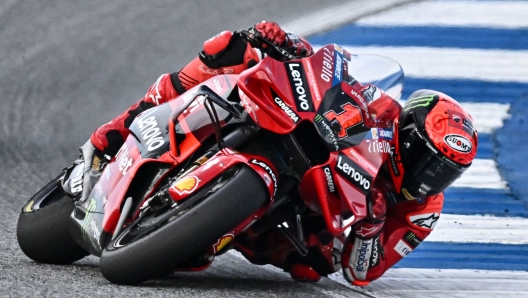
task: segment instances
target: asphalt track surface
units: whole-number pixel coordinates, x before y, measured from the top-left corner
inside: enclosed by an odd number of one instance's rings
[[[100,273],[97,257],[89,257],[68,266],[53,266],[38,264],[27,258],[18,247],[15,230],[19,211],[28,198],[78,156],[78,147],[86,141],[93,130],[140,98],[160,74],[177,70],[198,53],[204,40],[223,30],[244,29],[263,19],[285,22],[311,12],[343,2],[339,0],[253,1],[165,1],[161,0],[147,1],[116,0],[112,1],[71,1],[61,0],[37,1],[4,0],[0,6],[0,99],[1,105],[0,128],[0,297],[84,296],[131,297],[141,296],[232,297],[266,296],[273,297],[334,297],[364,295],[326,278],[316,284],[295,283],[284,272],[262,269],[232,255],[219,256],[211,268],[199,273],[177,273],[133,287],[110,284]]]

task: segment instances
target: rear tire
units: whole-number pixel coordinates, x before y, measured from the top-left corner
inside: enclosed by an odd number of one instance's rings
[[[123,240],[132,229],[138,230],[155,220],[146,216],[141,217],[130,225],[111,242],[103,252],[100,261],[101,270],[105,278],[114,283],[127,285],[140,283],[158,275],[164,274],[182,263],[203,252],[224,235],[230,232],[240,223],[266,203],[269,198],[269,193],[261,177],[253,170],[247,166],[243,166],[229,177],[225,178],[226,172],[221,174],[224,178],[216,178],[202,189],[214,189],[214,192],[203,195],[200,189],[186,201],[200,196],[204,197],[195,204],[186,209],[173,212],[167,221],[152,224],[156,228],[137,239],[132,240],[128,244]],[[166,214],[171,213],[171,208]]]
[[[65,195],[57,182],[61,175],[59,175],[33,196],[24,207],[17,223],[17,239],[20,247],[25,254],[30,258],[39,263],[58,264],[68,264],[78,260],[89,254],[75,242],[70,233],[70,229],[73,225],[70,216],[74,208],[74,204],[71,198]]]

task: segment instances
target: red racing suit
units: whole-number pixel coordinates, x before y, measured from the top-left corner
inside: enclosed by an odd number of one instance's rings
[[[324,221],[320,215],[313,213],[302,214],[306,242],[309,251],[306,256],[300,256],[284,235],[277,229],[258,231],[259,226],[252,226],[234,245],[250,262],[257,264],[272,264],[289,272],[294,279],[300,281],[318,281],[320,277],[337,271],[342,268],[345,278],[354,285],[363,286],[380,277],[387,270],[408,254],[426,238],[435,226],[442,208],[443,194],[420,200],[407,200],[400,194],[395,185],[401,185],[401,180],[388,163],[384,168],[385,175],[378,176],[371,189],[372,212],[370,216],[354,226],[348,236],[333,237],[326,229]],[[139,113],[173,99],[198,84],[214,76],[221,74],[237,74],[257,64],[262,58],[261,52],[245,42],[241,36],[228,31],[224,31],[205,42],[203,52],[178,72],[161,75],[142,98],[125,111],[93,132],[90,139],[94,146],[105,155],[114,156],[130,132],[128,128]],[[398,163],[397,145],[391,162]],[[393,113],[393,119],[397,119],[399,109]],[[312,49],[307,43],[306,48]]]
[[[444,193],[420,199],[416,199],[401,192],[404,169],[400,158],[397,129],[399,116],[402,108],[398,103],[382,93],[381,96],[388,100],[377,99],[374,103],[378,120],[393,124],[394,137],[389,142],[391,151],[387,160],[383,165],[374,181],[367,198],[369,202],[368,216],[354,225],[348,235],[332,236],[328,231],[321,215],[311,211],[303,213],[302,218],[305,242],[308,247],[308,254],[304,257],[299,254],[285,236],[277,230],[261,233],[258,223],[247,232],[248,239],[238,240],[236,248],[251,262],[257,264],[271,264],[290,272],[293,279],[301,281],[318,281],[321,277],[342,269],[345,279],[357,286],[365,286],[382,276],[385,272],[410,253],[432,232],[439,218],[443,205]],[[368,85],[361,88],[362,92],[369,89]]]

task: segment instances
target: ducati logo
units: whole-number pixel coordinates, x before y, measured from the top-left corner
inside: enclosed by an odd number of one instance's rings
[[[193,192],[197,187],[199,183],[198,181],[199,181],[197,177],[193,176],[188,176],[179,180],[175,183],[173,187],[176,192],[180,195],[188,194]]]

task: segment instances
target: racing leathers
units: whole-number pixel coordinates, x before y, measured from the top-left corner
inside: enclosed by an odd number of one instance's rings
[[[271,264],[290,272],[292,278],[298,281],[318,281],[321,277],[342,269],[346,279],[354,285],[363,286],[376,279],[419,245],[432,231],[442,209],[443,194],[419,200],[408,200],[397,191],[398,177],[388,161],[383,167],[382,172],[374,182],[369,195],[369,214],[366,218],[354,225],[348,236],[344,234],[335,237],[327,231],[323,217],[313,212],[305,212],[301,215],[303,224],[304,238],[308,251],[304,257],[300,254],[279,228],[259,230],[257,223],[235,240],[235,249],[239,250],[250,262],[257,264]],[[267,45],[249,43],[239,34],[228,31],[224,31],[206,41],[202,53],[179,71],[161,75],[139,101],[109,122],[96,129],[91,136],[90,141],[99,152],[110,157],[115,155],[130,132],[129,127],[136,116],[146,110],[174,99],[189,89],[214,76],[222,74],[237,74],[257,64],[263,56]],[[310,55],[314,52],[308,42],[292,34],[286,34],[275,22],[262,22],[253,27],[274,44],[287,46],[298,55]],[[390,106],[385,116],[396,120],[402,108],[393,100],[394,105]],[[398,153],[394,151],[389,162],[398,164]]]
[[[402,106],[379,90],[382,95],[369,105],[369,111],[376,116],[376,121],[385,123],[393,128],[394,135],[385,139],[391,149],[387,154],[386,162],[382,166],[367,195],[368,213],[366,217],[352,226],[348,235],[342,234],[335,238],[330,234],[321,215],[312,211],[306,211],[300,216],[303,226],[305,243],[309,252],[303,257],[280,231],[276,229],[262,234],[258,223],[247,232],[248,239],[239,239],[237,248],[251,262],[257,264],[272,264],[289,272],[292,278],[299,281],[317,281],[323,276],[342,270],[346,280],[357,286],[365,286],[382,276],[385,272],[410,253],[432,232],[439,218],[443,205],[444,198],[443,193],[433,196],[418,199],[402,193],[403,168],[398,145],[397,125]],[[368,85],[360,88],[358,93],[364,94],[374,86]]]
[[[273,57],[274,53],[267,44],[257,43],[247,43],[242,35],[228,31],[224,31],[204,42],[204,46],[198,57],[176,72],[161,75],[149,89],[142,99],[109,122],[96,129],[91,136],[90,141],[101,153],[110,157],[115,155],[130,132],[129,127],[137,115],[146,110],[169,101],[202,82],[217,75],[226,74],[237,74],[257,64],[266,53]],[[263,37],[275,45],[287,48],[289,52],[293,53],[299,56],[305,56],[313,53],[311,45],[305,40],[291,33],[287,33],[275,22],[262,21],[253,27]]]

